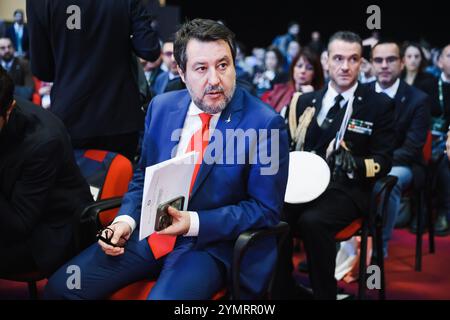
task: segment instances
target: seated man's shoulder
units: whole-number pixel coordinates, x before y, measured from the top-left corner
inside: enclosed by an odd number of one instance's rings
[[[429,98],[428,94],[421,90],[413,86],[408,85],[408,88],[409,98],[412,99],[412,102],[420,103],[421,104],[425,103],[428,99]]]
[[[315,92],[311,92],[305,93],[300,95],[298,100],[298,104],[303,104],[303,103],[307,104],[311,104],[316,102],[317,100],[317,91],[313,91]]]
[[[151,104],[153,108],[167,108],[168,104],[172,105],[176,104],[184,99],[190,99],[190,97],[187,89],[183,89],[179,90],[176,90],[160,94],[157,95],[153,97],[150,103]]]
[[[25,139],[32,145],[33,145],[35,150],[43,146],[45,146],[53,151],[54,148],[59,149],[63,150],[63,145],[70,145],[69,136],[64,125],[60,119],[49,111],[44,109],[18,97],[14,97],[18,105],[18,111],[22,115],[20,116],[25,118],[28,124],[25,135]],[[51,149],[50,146],[55,146]]]
[[[252,95],[246,91],[242,90],[244,97],[245,113],[255,122],[261,123],[262,125],[266,124],[271,121],[278,118],[282,119],[280,115],[269,105],[258,98]]]

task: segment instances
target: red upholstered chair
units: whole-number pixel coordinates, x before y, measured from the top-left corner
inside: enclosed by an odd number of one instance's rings
[[[379,298],[384,301],[385,297],[384,257],[382,239],[382,231],[387,212],[387,205],[390,194],[397,181],[397,177],[391,176],[387,176],[378,180],[373,189],[371,197],[370,211],[369,214],[355,220],[349,225],[336,234],[335,239],[338,242],[345,241],[357,235],[361,235],[361,243],[359,267],[358,299],[364,299],[366,284],[366,267],[367,245],[369,233],[372,233],[375,239],[377,253],[378,263],[381,273],[381,287],[379,291]]]
[[[431,154],[432,156],[432,136],[430,131],[428,130],[426,142],[423,148],[423,157],[426,165],[424,182],[419,186],[413,187],[406,192],[409,193],[413,203],[413,209],[417,217],[416,243],[415,254],[415,271],[421,271],[422,267],[422,250],[423,234],[425,219],[427,216],[427,227],[429,235],[429,253],[435,253],[434,236],[434,228],[431,202],[432,196],[432,192],[431,188],[434,171],[432,167]]]
[[[423,172],[424,177],[414,178],[419,181],[418,183],[413,180],[412,186],[403,192],[403,196],[410,197],[412,205],[413,212],[416,216],[416,235],[415,258],[415,271],[421,271],[422,267],[422,248],[425,218],[427,218],[426,225],[429,235],[429,253],[435,253],[434,236],[434,227],[431,202],[432,196],[432,188],[435,171],[431,160],[432,152],[432,136],[431,131],[428,131],[426,141],[423,147],[422,152],[426,166]]]
[[[32,102],[37,105],[40,106],[41,106],[41,97],[39,94],[39,89],[41,88],[42,82],[37,78],[33,76],[32,78],[34,83],[34,91],[32,95]]]
[[[232,286],[230,292],[225,288],[222,289],[214,294],[211,298],[213,300],[220,300],[229,298],[235,300],[240,300],[240,283],[239,279],[240,271],[240,264],[248,248],[258,241],[270,236],[277,236],[278,249],[279,251],[288,234],[289,230],[289,225],[284,222],[280,222],[279,224],[271,228],[245,232],[241,234],[235,242],[233,258],[232,273]],[[109,299],[112,300],[146,300],[148,295],[150,292],[156,281],[155,279],[144,279],[130,284],[111,295]],[[276,271],[275,269],[270,280],[261,298],[269,298],[269,292],[271,292],[272,285]]]
[[[121,198],[126,192],[132,176],[132,164],[128,159],[119,154],[111,152],[99,150],[75,150],[75,157],[83,175],[91,186],[91,190],[96,190],[96,195],[95,197],[97,201],[83,210],[80,217],[90,216],[95,218],[93,229],[83,238],[75,237],[76,244],[80,249],[95,240],[95,235],[98,228],[110,224],[117,214],[121,202]],[[48,276],[38,271],[28,272],[30,273],[14,274],[3,278],[11,281],[24,282],[28,282],[29,293],[30,299],[37,299],[37,295],[36,282],[44,279]],[[103,170],[104,174],[98,174]],[[112,205],[114,208],[108,210]]]
[[[239,281],[240,269],[240,264],[248,249],[256,242],[270,236],[276,236],[279,250],[286,238],[289,231],[289,226],[286,222],[281,222],[272,228],[243,232],[238,238],[235,243],[233,258],[232,277],[232,287],[230,292],[224,288],[211,297],[214,300],[224,299],[228,297],[235,299],[240,299],[240,285]],[[114,300],[146,300],[147,297],[156,281],[155,279],[144,279],[127,285],[111,295],[109,299]],[[112,199],[109,201],[103,201],[91,205],[87,210],[94,210],[94,215],[102,211],[109,210],[120,206],[120,203]],[[271,278],[264,293],[264,297],[267,297],[271,289],[276,270],[272,274]],[[93,213],[86,213],[90,215]]]
[[[131,180],[133,172],[133,168],[131,162],[125,157],[117,153],[101,150],[74,150],[77,163],[82,173],[89,185],[96,201],[109,199],[120,198],[128,191],[128,185]],[[113,221],[117,214],[118,208],[98,212],[99,225],[104,226],[108,225]]]

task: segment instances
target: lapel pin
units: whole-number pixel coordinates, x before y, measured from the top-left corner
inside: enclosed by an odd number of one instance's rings
[[[312,101],[313,104],[316,103],[316,100],[315,97]]]
[[[358,101],[362,101],[362,97],[360,96],[357,97]]]
[[[404,103],[405,99],[406,99],[404,95],[401,100],[402,103]]]

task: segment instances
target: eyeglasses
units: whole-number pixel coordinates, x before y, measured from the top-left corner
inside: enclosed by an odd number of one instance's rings
[[[391,56],[384,58],[380,57],[376,57],[372,59],[373,63],[376,64],[382,64],[384,60],[387,64],[391,64],[394,63],[400,59],[399,57],[395,56]]]
[[[114,230],[108,227],[98,232],[97,236],[97,240],[100,240],[111,246],[116,247],[125,247],[127,240],[124,238],[122,236],[116,244],[111,243],[111,241],[114,235]]]

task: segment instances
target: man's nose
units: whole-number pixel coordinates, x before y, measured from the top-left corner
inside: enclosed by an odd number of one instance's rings
[[[212,67],[208,73],[208,81],[210,85],[218,85],[220,81],[219,75],[218,75],[217,71],[213,68]]]

